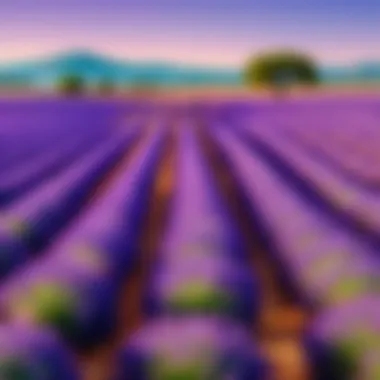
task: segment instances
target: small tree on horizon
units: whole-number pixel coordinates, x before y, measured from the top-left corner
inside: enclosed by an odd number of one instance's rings
[[[252,87],[264,87],[272,89],[277,93],[280,93],[295,85],[313,85],[317,84],[319,80],[317,67],[315,62],[309,57],[301,52],[290,51],[280,51],[261,54],[250,59],[244,70],[244,77],[247,84]]]

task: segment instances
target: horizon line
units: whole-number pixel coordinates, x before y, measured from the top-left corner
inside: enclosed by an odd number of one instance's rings
[[[216,64],[212,63],[206,64],[171,59],[153,58],[147,58],[145,59],[121,56],[96,49],[88,47],[75,47],[71,48],[61,49],[44,53],[38,53],[24,57],[12,58],[4,58],[0,56],[0,65],[4,67],[5,66],[49,59],[53,59],[57,57],[62,56],[86,54],[104,58],[120,63],[127,63],[165,65],[194,68],[225,70],[241,70],[247,60],[243,60],[241,65]],[[348,60],[342,61],[329,62],[316,59],[311,53],[310,56],[316,60],[319,67],[326,68],[350,68],[365,63],[380,63],[380,57],[376,59],[358,59],[353,62]],[[264,53],[268,51],[273,51],[277,50],[276,48],[272,49],[268,49],[257,54]]]

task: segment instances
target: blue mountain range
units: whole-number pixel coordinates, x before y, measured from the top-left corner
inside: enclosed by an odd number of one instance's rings
[[[121,86],[145,84],[165,86],[174,86],[204,84],[226,84],[231,85],[240,83],[241,79],[239,71],[231,69],[214,69],[185,66],[168,63],[152,62],[120,61],[95,53],[84,51],[72,51],[49,58],[28,62],[23,62],[5,66],[0,66],[0,83],[30,84],[34,86],[52,86],[64,75],[76,75],[81,77],[88,83],[97,83],[103,80],[107,80]]]
[[[362,62],[354,65],[343,67],[326,67],[322,68],[320,73],[322,78],[325,82],[334,83],[380,83],[380,62]]]
[[[54,86],[60,78],[66,75],[77,75],[83,78],[86,82],[95,84],[103,80],[107,80],[121,86],[145,84],[164,86],[207,85],[238,85],[242,83],[241,71],[237,69],[218,69],[186,66],[169,63],[125,61],[118,60],[99,54],[84,50],[78,50],[61,53],[55,56],[33,61],[15,63],[11,65],[0,65],[0,84],[10,85],[25,84],[40,87],[47,87]],[[369,83],[376,82],[380,83],[380,62],[366,62],[348,67],[321,67],[320,72],[322,80],[328,83]]]

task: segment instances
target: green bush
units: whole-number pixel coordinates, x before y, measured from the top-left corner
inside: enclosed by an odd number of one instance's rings
[[[59,92],[64,94],[71,95],[77,95],[82,94],[85,90],[85,84],[82,78],[78,76],[74,75],[68,75],[61,78],[58,83],[58,88]]]
[[[249,86],[268,87],[278,89],[282,89],[294,85],[312,85],[318,83],[318,72],[317,67],[313,60],[304,54],[293,51],[279,51],[259,55],[250,60],[246,66],[244,72],[245,81]]]

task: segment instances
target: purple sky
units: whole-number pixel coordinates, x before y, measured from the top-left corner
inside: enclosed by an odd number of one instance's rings
[[[262,49],[281,46],[297,47],[307,51],[326,63],[336,63],[380,58],[380,1],[350,0],[145,0],[0,0],[0,61],[11,61],[17,59],[32,58],[68,49],[88,48],[122,58],[166,60],[198,64],[228,66],[238,66],[250,55]]]

